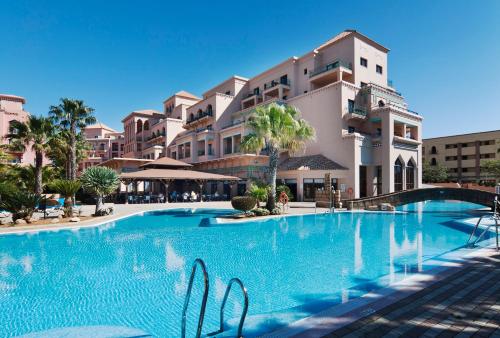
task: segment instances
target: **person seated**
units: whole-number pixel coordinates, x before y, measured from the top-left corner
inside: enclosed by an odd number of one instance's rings
[[[190,197],[192,202],[197,201],[197,194],[193,191],[191,191],[191,193]]]
[[[189,196],[188,192],[184,192],[182,196],[184,202],[188,201],[189,200]]]

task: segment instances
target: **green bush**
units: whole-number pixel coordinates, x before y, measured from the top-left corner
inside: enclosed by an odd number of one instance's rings
[[[285,192],[288,197],[289,202],[294,200],[294,197],[289,187],[285,185],[280,185],[276,187],[276,201],[277,203],[282,192]]]
[[[267,186],[258,185],[253,183],[252,183],[248,191],[248,195],[249,195],[253,197],[257,200],[257,205],[260,206],[260,202],[266,202],[268,194],[268,190]]]
[[[20,190],[3,196],[0,202],[0,209],[6,210],[12,214],[13,221],[20,219],[30,219],[36,209],[40,204],[44,203],[45,198],[43,196]]]
[[[280,208],[279,207],[275,207],[270,213],[272,214],[270,215],[281,215],[282,212]]]
[[[266,216],[270,215],[270,211],[264,208],[257,208],[252,210],[252,212],[257,216]]]
[[[256,203],[256,199],[254,197],[250,196],[237,196],[232,198],[231,203],[234,209],[245,212],[245,213],[251,210],[255,207]]]

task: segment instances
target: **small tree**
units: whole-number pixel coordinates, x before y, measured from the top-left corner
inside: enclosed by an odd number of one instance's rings
[[[80,179],[83,189],[93,195],[96,201],[96,206],[95,215],[98,216],[102,215],[103,203],[103,199],[114,192],[119,187],[119,179],[117,173],[113,170],[106,167],[95,166],[89,168],[84,171]]]
[[[423,163],[422,172],[422,179],[424,183],[433,183],[446,182],[448,179],[448,175],[447,168],[444,166],[438,164],[434,165],[430,165],[427,161]]]
[[[267,201],[268,191],[267,187],[265,186],[258,185],[254,183],[252,183],[248,191],[248,194],[254,198],[257,202],[257,207],[261,208],[260,207],[260,202],[265,202]]]
[[[73,180],[57,179],[50,184],[50,188],[61,195],[64,199],[64,213],[66,217],[73,217],[73,210],[74,202],[73,197],[78,191],[81,187],[81,183],[79,181]]]
[[[18,219],[30,219],[38,206],[44,201],[44,197],[40,195],[20,190],[14,192],[3,195],[0,201],[0,209],[6,210],[12,214],[13,221],[16,221]]]
[[[484,162],[481,166],[481,169],[491,175],[496,181],[500,181],[500,160],[489,160]]]

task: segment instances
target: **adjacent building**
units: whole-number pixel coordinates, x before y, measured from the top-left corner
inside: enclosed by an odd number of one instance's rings
[[[83,131],[85,139],[89,145],[90,149],[87,153],[87,157],[79,163],[79,170],[81,171],[87,168],[101,163],[110,159],[123,157],[124,149],[124,136],[123,132],[119,132],[98,121],[96,124],[87,126]]]
[[[0,145],[9,145],[9,140],[5,137],[11,129],[11,124],[13,121],[26,122],[30,116],[29,112],[25,111],[23,106],[26,102],[25,98],[19,96],[3,94],[0,94]],[[34,165],[35,154],[29,145],[23,152],[5,148],[5,150],[10,156],[9,162],[16,163],[28,165]]]
[[[442,165],[448,168],[449,178],[453,181],[461,182],[496,181],[488,173],[481,171],[481,165],[484,161],[489,160],[500,159],[500,130],[489,131],[423,139],[423,159],[433,165]]]

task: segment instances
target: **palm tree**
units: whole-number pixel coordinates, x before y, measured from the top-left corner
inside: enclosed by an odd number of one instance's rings
[[[257,107],[247,120],[246,126],[252,131],[242,139],[241,148],[245,151],[258,153],[266,148],[269,156],[269,189],[266,207],[270,210],[274,209],[275,205],[276,189],[276,182],[278,163],[280,153],[286,151],[293,154],[303,148],[306,142],[315,138],[315,130],[304,120],[300,116],[300,112],[294,107],[288,105],[272,103],[268,105]]]
[[[83,101],[65,98],[61,98],[61,103],[57,106],[51,106],[49,113],[52,119],[59,124],[60,129],[67,132],[68,142],[69,167],[66,174],[68,179],[76,180],[77,164],[77,137],[85,126],[95,123],[96,119],[93,114],[94,109],[85,105]]]
[[[74,202],[73,197],[78,191],[81,187],[81,182],[76,180],[57,179],[50,184],[50,188],[61,195],[64,199],[64,212],[66,217],[73,217],[73,210]]]
[[[49,144],[54,134],[54,129],[50,119],[42,116],[29,116],[28,120],[24,122],[17,121],[15,120],[11,122],[9,133],[6,137],[12,142],[11,147],[20,150],[25,151],[27,146],[31,146],[35,153],[35,165],[34,169],[35,183],[34,190],[35,194],[41,194],[43,191],[42,170],[43,166],[43,158],[49,146]]]
[[[96,208],[95,215],[98,216],[102,214],[103,202],[103,198],[111,194],[118,188],[119,184],[119,180],[118,176],[115,171],[111,169],[106,167],[95,166],[89,168],[85,170],[80,178],[83,189],[95,196],[96,202]]]
[[[70,169],[70,153],[71,153],[69,145],[69,132],[63,130],[59,130],[56,135],[52,140],[47,156],[52,162],[54,166],[60,168],[64,170],[65,176],[63,177],[69,177]],[[84,135],[80,133],[77,135],[75,149],[76,147],[76,162],[78,163],[82,160],[87,156],[87,152],[91,149],[90,143],[85,140]]]
[[[249,188],[248,193],[248,194],[256,199],[257,203],[257,207],[261,208],[260,207],[260,202],[265,202],[267,199],[268,194],[268,190],[266,186],[259,185],[252,183]]]

